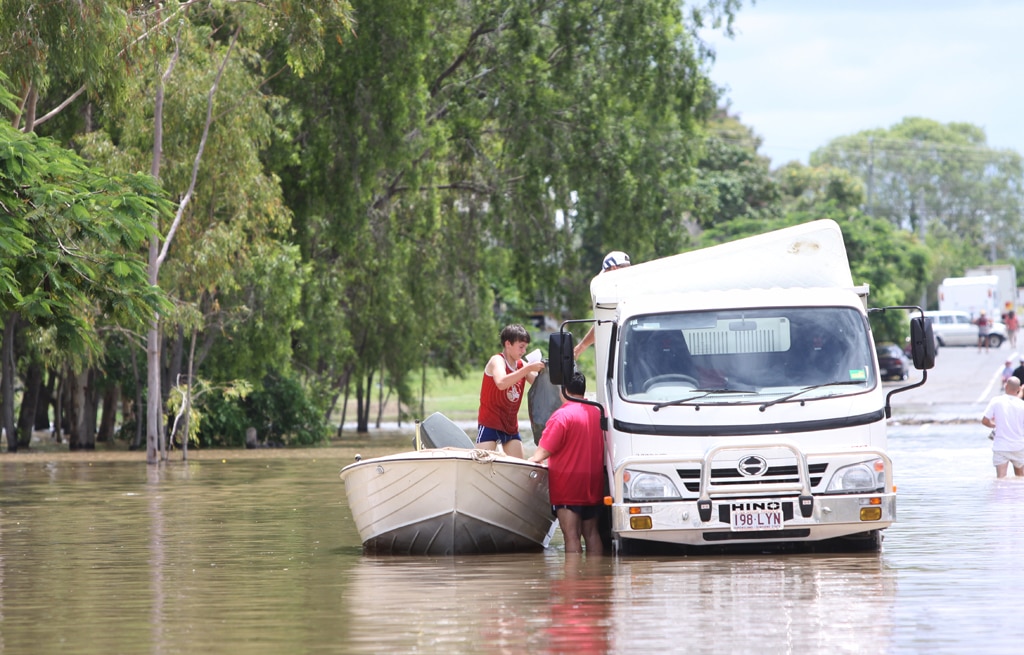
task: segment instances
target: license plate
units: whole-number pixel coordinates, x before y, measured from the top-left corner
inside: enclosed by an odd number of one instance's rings
[[[783,528],[783,514],[781,509],[752,510],[730,511],[731,531],[747,531],[778,530]]]

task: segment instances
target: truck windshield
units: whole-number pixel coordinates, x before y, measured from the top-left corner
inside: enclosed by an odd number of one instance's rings
[[[632,402],[668,403],[690,397],[702,404],[713,404],[717,402],[761,404],[803,391],[793,397],[802,400],[857,393],[876,385],[876,373],[867,322],[862,314],[849,307],[817,307],[813,308],[769,308],[738,311],[684,312],[636,316],[628,321],[621,332],[619,367],[620,395]]]

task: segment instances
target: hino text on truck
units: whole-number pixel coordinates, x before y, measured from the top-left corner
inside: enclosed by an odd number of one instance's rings
[[[591,285],[596,327],[596,402],[603,414],[611,537],[621,554],[653,546],[690,549],[820,545],[869,550],[880,548],[881,532],[897,518],[892,462],[886,451],[886,426],[892,394],[922,385],[927,380],[885,392],[880,381],[868,311],[917,310],[911,321],[912,360],[919,370],[934,365],[934,343],[920,307],[867,308],[867,287],[854,285],[840,228],[834,221],[822,220],[693,252],[684,253],[596,276]],[[564,327],[550,337],[548,374],[557,385],[573,370],[573,337]]]

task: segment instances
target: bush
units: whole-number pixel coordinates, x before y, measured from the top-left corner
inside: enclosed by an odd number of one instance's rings
[[[244,447],[246,428],[254,427],[261,443],[279,445],[310,445],[325,442],[328,434],[322,411],[317,407],[299,382],[293,379],[269,376],[263,380],[263,389],[251,393],[244,398],[229,398],[217,390],[205,395],[201,400],[203,419],[202,428],[200,432],[200,444],[210,447]]]

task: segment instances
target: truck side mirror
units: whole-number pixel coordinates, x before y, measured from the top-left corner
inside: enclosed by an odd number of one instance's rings
[[[911,354],[915,369],[933,369],[936,355],[936,347],[932,324],[925,317],[913,317],[910,322],[911,333],[910,337]]]
[[[548,363],[547,368],[550,382],[554,385],[562,385],[572,375],[575,366],[574,353],[574,339],[572,334],[568,332],[557,332],[551,334],[549,338]]]

